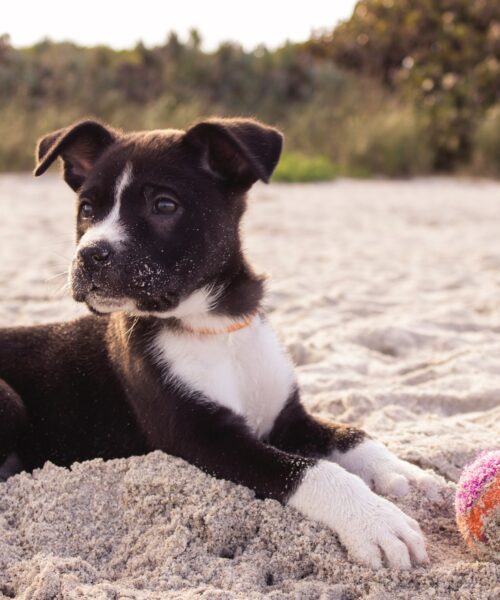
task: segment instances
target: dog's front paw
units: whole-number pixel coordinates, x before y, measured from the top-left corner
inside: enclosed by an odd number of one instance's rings
[[[425,471],[415,465],[401,459],[392,453],[380,442],[370,439],[362,442],[354,448],[344,453],[337,451],[333,453],[331,458],[350,472],[360,476],[366,484],[379,493],[398,497],[406,495],[412,485],[423,491],[430,500],[439,503],[442,499],[441,492],[447,484],[443,479],[435,473]]]
[[[353,558],[370,567],[378,569],[384,565],[394,568],[409,569],[413,564],[420,565],[428,563],[424,537],[417,522],[387,500],[374,494],[360,478],[345,471],[342,467],[326,461],[319,461],[317,465],[308,470],[302,482],[288,503],[307,516],[327,525],[337,533],[341,541]]]
[[[425,564],[429,562],[426,550],[424,537],[417,522],[407,515],[391,502],[375,494],[369,490],[371,495],[363,497],[363,506],[356,506],[350,518],[350,522],[345,531],[339,534],[340,539],[353,557],[373,568],[379,568],[385,565],[392,568],[405,569],[411,568],[413,562],[416,566]]]

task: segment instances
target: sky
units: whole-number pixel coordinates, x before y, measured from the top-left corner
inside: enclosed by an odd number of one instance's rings
[[[139,39],[149,46],[163,43],[169,31],[175,31],[185,40],[190,29],[195,27],[201,33],[205,50],[212,50],[222,41],[230,40],[238,42],[250,50],[263,43],[272,48],[280,45],[287,40],[300,42],[306,40],[314,29],[331,29],[340,20],[349,18],[357,0],[307,0],[303,1],[267,0],[248,0],[244,2],[236,0],[163,0],[89,0],[72,2],[67,0],[0,0],[1,11],[0,34],[9,33],[14,46],[26,46],[47,37],[56,41],[69,40],[85,45],[105,44],[117,48],[128,48],[134,46]]]

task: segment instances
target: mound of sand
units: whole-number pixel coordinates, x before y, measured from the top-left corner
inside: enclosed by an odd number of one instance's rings
[[[436,507],[415,491],[397,503],[420,522],[427,537],[431,566],[407,572],[366,570],[350,561],[333,533],[273,501],[257,501],[249,490],[208,476],[183,461],[158,452],[126,460],[75,464],[70,471],[50,464],[32,475],[20,474],[0,485],[0,598],[48,599],[289,598],[320,599],[464,598],[475,600],[500,597],[500,565],[478,561],[469,553],[457,533],[453,511],[454,482],[464,464],[480,450],[498,445],[500,438],[500,201],[500,185],[437,180],[406,182],[340,182],[322,185],[258,187],[247,221],[247,246],[256,263],[273,274],[269,287],[269,313],[296,362],[306,404],[317,414],[363,426],[402,457],[439,472],[451,482],[444,503]],[[38,183],[21,176],[0,178],[0,325],[70,318],[82,310],[56,291],[64,279],[50,279],[65,268],[71,252],[71,195],[55,177]],[[32,223],[43,223],[34,232]]]

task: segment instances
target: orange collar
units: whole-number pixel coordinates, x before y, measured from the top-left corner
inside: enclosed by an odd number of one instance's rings
[[[221,329],[203,328],[198,329],[185,325],[182,326],[182,330],[195,335],[205,336],[232,333],[243,329],[249,326],[252,322],[254,318],[256,313],[254,312],[242,320],[238,322],[233,323],[226,327]]]

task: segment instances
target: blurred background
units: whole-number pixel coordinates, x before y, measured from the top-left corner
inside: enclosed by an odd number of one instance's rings
[[[344,175],[359,177],[378,175],[397,177],[447,172],[491,176],[500,175],[500,4],[499,0],[338,0],[329,3],[313,0],[304,3],[254,2],[246,4],[225,1],[172,3],[146,0],[136,3],[88,1],[82,4],[53,1],[31,2],[20,0],[3,7],[0,43],[0,171],[20,171],[32,169],[34,144],[39,135],[91,115],[128,130],[174,127],[185,127],[200,117],[217,114],[222,116],[251,115],[278,126],[286,133],[286,151],[275,178],[284,181],[313,181]]]

